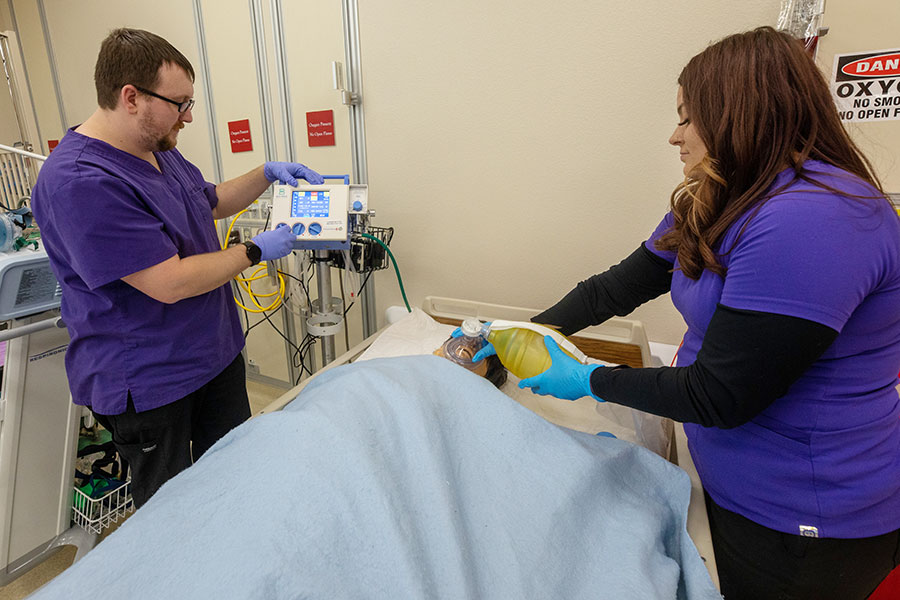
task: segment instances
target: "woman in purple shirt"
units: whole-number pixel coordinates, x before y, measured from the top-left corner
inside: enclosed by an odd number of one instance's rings
[[[579,365],[547,341],[554,365],[544,373],[521,383],[538,393],[573,399],[589,395],[684,422],[691,453],[704,486],[722,592],[728,600],[747,598],[865,598],[900,561],[900,400],[896,389],[900,354],[900,224],[869,164],[844,131],[825,80],[798,40],[767,27],[723,39],[693,58],[680,74],[677,107],[679,122],[669,142],[679,148],[686,178],[673,192],[670,210],[647,242],[618,265],[587,280],[533,320],[558,326],[565,335],[630,311],[667,291],[688,325],[676,367],[633,369]]]

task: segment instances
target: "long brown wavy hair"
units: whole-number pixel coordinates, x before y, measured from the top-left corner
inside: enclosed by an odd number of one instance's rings
[[[686,276],[696,281],[705,268],[724,277],[726,269],[718,259],[730,250],[717,248],[722,236],[735,221],[749,210],[758,208],[778,191],[766,194],[778,173],[788,168],[793,169],[795,177],[830,190],[803,169],[804,162],[813,159],[835,166],[873,185],[883,197],[883,190],[870,164],[845,131],[825,80],[800,40],[770,27],[762,27],[751,31],[726,37],[692,58],[678,77],[688,115],[707,149],[707,156],[672,193],[671,199],[674,227],[657,240],[656,249],[677,252],[681,270]]]

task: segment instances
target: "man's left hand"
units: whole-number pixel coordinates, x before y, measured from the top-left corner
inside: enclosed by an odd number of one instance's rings
[[[544,336],[544,342],[552,360],[551,366],[541,374],[522,380],[519,384],[520,388],[530,387],[534,393],[542,395],[551,395],[560,399],[573,400],[586,396],[602,402],[603,400],[593,395],[590,382],[591,374],[598,366],[582,364],[561,350],[556,342],[550,335]]]
[[[264,174],[267,180],[271,182],[279,181],[284,184],[292,186],[298,186],[298,178],[304,179],[311,184],[318,185],[324,183],[324,178],[318,173],[300,163],[282,162],[266,162],[264,166]]]

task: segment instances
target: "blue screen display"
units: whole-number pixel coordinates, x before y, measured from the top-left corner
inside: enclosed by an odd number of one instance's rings
[[[291,209],[290,216],[297,218],[310,217],[327,218],[329,215],[330,201],[330,191],[320,190],[322,191],[304,191],[296,190],[292,192]]]

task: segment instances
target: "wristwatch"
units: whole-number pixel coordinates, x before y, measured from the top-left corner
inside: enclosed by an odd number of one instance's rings
[[[261,260],[262,250],[254,242],[250,241],[245,241],[241,243],[246,247],[246,254],[248,258],[251,262],[251,266],[257,265]]]

